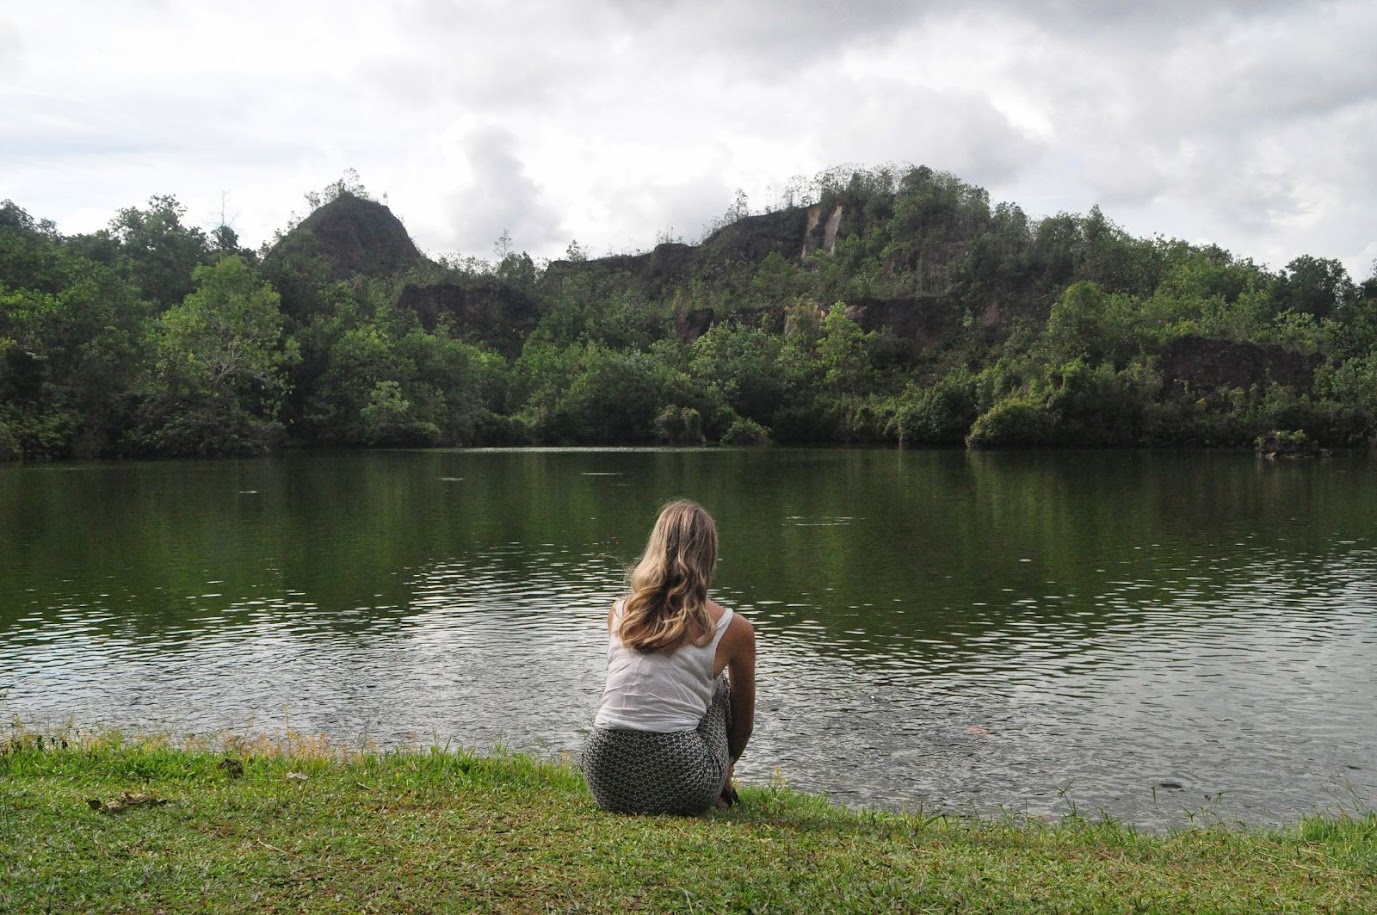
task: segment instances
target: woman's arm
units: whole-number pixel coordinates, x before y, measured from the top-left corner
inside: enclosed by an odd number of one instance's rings
[[[756,649],[753,628],[748,621],[738,614],[733,617],[724,636],[728,651],[727,669],[730,677],[731,723],[728,735],[728,746],[730,758],[733,763],[742,755],[753,731],[756,694],[755,675]]]

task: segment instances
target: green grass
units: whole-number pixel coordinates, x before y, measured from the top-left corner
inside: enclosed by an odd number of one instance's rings
[[[1377,912],[1377,814],[1308,820],[1280,832],[1208,826],[1155,837],[1112,822],[964,819],[850,811],[781,787],[744,788],[740,807],[701,818],[622,817],[597,810],[575,769],[515,755],[480,756],[436,750],[404,752],[340,752],[319,740],[193,742],[186,745],[110,734],[66,741],[17,732],[0,741],[0,912],[636,912]],[[167,801],[111,814],[93,810],[87,799],[115,800],[127,791]],[[219,766],[226,756],[243,762],[240,779]]]

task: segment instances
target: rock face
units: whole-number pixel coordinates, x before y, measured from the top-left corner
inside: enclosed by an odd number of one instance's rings
[[[405,287],[397,303],[397,308],[415,312],[426,331],[433,331],[443,319],[448,319],[456,335],[472,342],[487,344],[508,357],[519,355],[525,337],[534,329],[539,316],[536,302],[518,290],[494,280],[481,280],[465,286],[449,283],[422,286],[410,284]]]
[[[304,244],[313,246],[315,252],[326,264],[331,280],[340,280],[359,274],[371,276],[394,275],[415,265],[422,257],[400,220],[383,204],[344,192],[334,200],[318,208],[283,238],[279,245],[287,248]]]
[[[651,252],[633,255],[619,255],[576,262],[556,261],[548,266],[545,282],[557,284],[579,275],[606,275],[624,273],[639,284],[641,294],[652,299],[659,298],[685,286],[695,277],[716,280],[744,270],[747,277],[761,261],[774,252],[787,259],[797,260],[816,249],[834,250],[841,206],[823,223],[814,209],[797,208],[744,217],[720,229],[696,246],[679,243],[661,243]]]
[[[788,259],[796,260],[803,256],[805,238],[819,230],[815,222],[810,228],[809,211],[798,207],[762,214],[743,217],[723,227],[704,240],[697,251],[710,262],[746,262],[754,264],[764,260],[770,253],[778,253]]]
[[[661,244],[649,253],[607,257],[575,262],[559,261],[549,264],[543,283],[552,290],[579,277],[612,282],[618,274],[631,282],[645,299],[665,301],[699,281],[729,301],[754,298],[758,304],[739,309],[698,308],[676,312],[676,336],[689,344],[722,321],[757,324],[763,321],[781,332],[787,296],[763,309],[750,291],[752,278],[762,262],[773,255],[796,263],[817,254],[835,255],[840,234],[862,228],[848,223],[859,218],[853,210],[839,203],[798,207],[736,219],[695,246],[678,243]],[[920,351],[959,332],[961,316],[943,295],[931,295],[897,299],[847,298],[847,314],[868,331],[887,330]],[[987,329],[1000,321],[997,310],[982,320]],[[813,303],[824,314],[831,301]]]
[[[705,334],[715,324],[715,311],[711,308],[704,308],[680,313],[676,315],[676,336],[684,343],[691,344]]]
[[[960,317],[944,306],[939,296],[925,300],[908,298],[898,299],[863,298],[847,304],[846,314],[866,332],[886,330],[898,337],[912,342],[917,350],[934,344],[957,331]]]
[[[698,262],[698,248],[682,243],[661,243],[652,252],[630,255],[616,255],[582,261],[554,261],[548,265],[543,282],[547,288],[557,288],[562,284],[580,276],[588,276],[604,278],[623,273],[637,283],[641,294],[653,300],[688,282]]]
[[[1182,393],[1191,392],[1203,394],[1222,389],[1240,388],[1244,390],[1274,382],[1290,386],[1299,391],[1308,390],[1312,385],[1315,371],[1323,361],[1322,356],[1296,353],[1278,346],[1210,339],[1196,336],[1186,336],[1171,342],[1161,351],[1159,367],[1163,379]]]
[[[821,220],[822,210],[820,204],[808,208],[802,256],[806,258],[817,251],[820,247],[829,254],[835,254],[837,233],[844,213],[843,205],[838,204],[834,208],[824,224]]]

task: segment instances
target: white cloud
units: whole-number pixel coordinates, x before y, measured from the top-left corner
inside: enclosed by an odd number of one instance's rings
[[[24,43],[16,27],[8,19],[0,18],[0,80],[16,76],[23,69]]]
[[[559,217],[543,201],[538,187],[531,179],[517,153],[515,136],[503,128],[486,128],[464,138],[463,152],[472,176],[470,182],[449,195],[452,233],[457,251],[488,254],[495,240],[507,233],[518,249],[546,250],[567,237],[559,225]]]
[[[647,247],[666,231],[692,239],[744,188],[758,206],[791,178],[843,163],[913,162],[952,172],[1037,215],[1099,204],[1129,231],[1211,241],[1278,267],[1301,252],[1340,258],[1365,277],[1375,239],[1377,132],[1377,6],[1362,0],[1168,0],[1155,4],[1107,4],[1094,0],[978,0],[966,5],[869,0],[847,3],[590,0],[584,3],[421,0],[392,5],[362,3],[118,4],[71,1],[26,5],[0,19],[0,194],[71,233],[98,228],[119,208],[170,192],[187,204],[190,218],[211,222],[228,190],[247,243],[269,238],[313,190],[351,168],[403,218],[423,250],[487,254],[503,228],[535,256],[558,256],[573,236],[594,252]]]

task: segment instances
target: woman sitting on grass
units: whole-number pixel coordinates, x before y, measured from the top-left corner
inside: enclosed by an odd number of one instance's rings
[[[610,633],[607,680],[600,710],[583,753],[582,768],[591,793],[602,808],[615,812],[690,815],[736,803],[732,772],[752,733],[755,701],[755,644],[753,630],[747,620],[707,598],[716,559],[718,539],[714,520],[701,506],[681,499],[662,508],[644,552],[629,578],[629,596],[616,602],[607,616]]]

